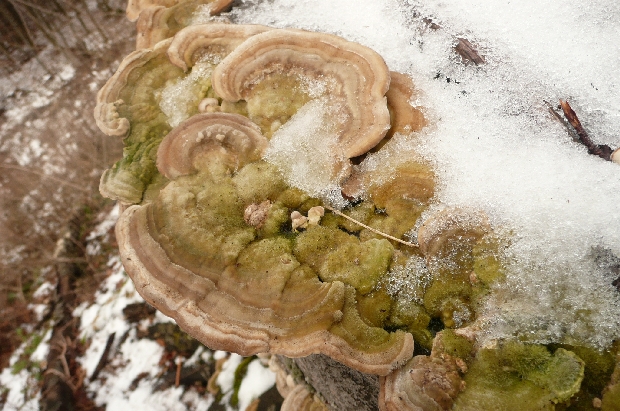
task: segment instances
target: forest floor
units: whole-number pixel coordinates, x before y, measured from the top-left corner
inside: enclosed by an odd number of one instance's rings
[[[19,68],[3,65],[0,80],[0,410],[44,410],[51,393],[49,377],[59,373],[50,366],[54,351],[60,349],[63,366],[59,377],[71,392],[62,408],[80,410],[120,410],[135,406],[145,410],[209,410],[246,409],[277,410],[282,400],[275,389],[273,375],[257,357],[244,358],[224,352],[213,352],[182,332],[174,322],[148,306],[136,292],[119,262],[113,231],[118,209],[98,194],[99,175],[121,155],[121,141],[106,136],[97,129],[93,119],[96,92],[113,73],[123,57],[135,48],[135,26],[126,20],[121,1],[107,1],[107,8],[96,7],[89,11],[100,23],[103,32],[88,24],[81,33],[76,21],[70,21],[65,37],[71,47],[60,51],[41,40],[38,56],[25,61]],[[71,223],[76,227],[69,239],[75,247],[71,255],[63,254],[61,245]],[[72,271],[68,292],[63,283],[62,267],[68,264]],[[59,307],[70,314],[70,319],[59,317]],[[60,340],[54,338],[59,326],[63,327]]]

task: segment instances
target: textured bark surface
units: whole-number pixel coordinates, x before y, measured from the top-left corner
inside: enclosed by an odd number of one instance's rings
[[[359,372],[339,363],[324,355],[313,355],[306,357],[294,359],[278,356],[279,362],[297,382],[304,382],[319,395],[331,411],[374,411],[378,410],[379,381],[377,376]]]

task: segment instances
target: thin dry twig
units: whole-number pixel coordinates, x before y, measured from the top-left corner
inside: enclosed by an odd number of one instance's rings
[[[560,114],[552,104],[545,100],[543,100],[550,114],[565,127],[566,130],[575,142],[580,142],[579,137],[568,121]]]
[[[175,388],[178,388],[180,384],[180,379],[181,375],[182,365],[183,362],[182,357],[177,357],[176,362],[177,367],[176,369],[175,384]]]
[[[324,204],[324,208],[332,212],[337,215],[357,224],[362,227],[371,231],[379,235],[402,244],[415,248],[419,247],[418,245],[413,243],[402,240],[382,232],[369,226],[364,224],[357,220],[351,217],[346,215],[339,211],[329,206],[325,205]]]

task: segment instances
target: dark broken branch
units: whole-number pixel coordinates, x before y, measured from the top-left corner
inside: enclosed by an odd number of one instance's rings
[[[591,154],[596,155],[608,161],[613,161],[611,160],[613,150],[608,145],[598,145],[593,142],[588,135],[588,134],[582,125],[576,114],[567,101],[563,100],[560,100],[560,104],[566,118],[576,132],[580,142],[588,148],[588,153]]]
[[[115,338],[115,333],[113,332],[108,338],[106,344],[99,361],[97,365],[90,378],[91,381],[95,380],[98,376],[101,371],[104,368],[108,361],[110,351]]]

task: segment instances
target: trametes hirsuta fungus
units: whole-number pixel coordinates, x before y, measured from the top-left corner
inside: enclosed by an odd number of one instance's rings
[[[415,152],[415,139],[428,122],[415,102],[417,92],[408,76],[389,71],[383,59],[371,50],[333,35],[260,26],[211,23],[182,28],[171,38],[129,55],[99,94],[95,114],[98,126],[108,135],[124,137],[124,158],[102,176],[101,193],[130,206],[122,213],[116,229],[123,264],[144,298],[209,347],[244,354],[269,353],[295,357],[321,353],[359,371],[382,375],[381,409],[474,410],[478,396],[485,401],[506,389],[516,396],[528,396],[527,409],[544,409],[545,404],[568,402],[578,392],[584,375],[583,361],[567,346],[562,348],[505,341],[476,345],[475,334],[483,327],[482,300],[504,280],[506,235],[497,235],[484,212],[453,207],[443,209],[435,197],[436,177],[431,163]],[[290,407],[324,407],[306,388],[290,385]],[[431,355],[413,356],[413,340]],[[314,187],[331,183],[328,195]]]
[[[126,10],[126,14],[128,19],[133,22],[137,20],[142,12],[147,9],[160,7],[169,8],[182,3],[187,3],[189,0],[128,0]],[[231,7],[232,0],[201,0],[200,3],[209,5],[209,10],[211,15],[216,15]]]
[[[196,15],[205,10],[204,7],[208,7],[208,15],[213,16],[217,15],[231,7],[232,0],[186,0],[184,1],[178,1],[173,6],[152,6],[144,8],[139,14],[136,24],[136,49],[148,48],[153,46],[160,41],[174,36],[177,32],[186,27],[201,22]]]
[[[249,355],[261,352],[277,353],[293,357],[324,353],[354,368],[372,373],[385,374],[410,356],[413,348],[411,336],[402,332],[389,333],[380,328],[366,325],[357,312],[354,286],[369,287],[349,278],[338,257],[347,256],[336,252],[327,270],[338,279],[320,282],[313,267],[321,266],[319,250],[306,250],[317,246],[314,238],[294,241],[277,233],[282,210],[288,205],[300,207],[306,197],[296,190],[286,189],[266,163],[256,162],[266,141],[248,119],[237,114],[213,113],[193,116],[166,136],[158,151],[159,172],[172,180],[150,204],[128,207],[117,224],[117,236],[124,265],[144,297],[210,347]],[[362,267],[368,270],[385,270],[391,246],[370,239],[371,247],[349,240],[347,247],[366,252]],[[247,206],[268,201],[273,203],[260,230],[245,221]],[[378,252],[384,255],[377,264]],[[353,286],[337,280],[348,280]]]
[[[233,102],[243,100],[248,101],[248,115],[266,132],[271,130],[272,123],[276,121],[283,123],[300,107],[310,99],[325,95],[335,111],[334,117],[339,117],[339,145],[348,159],[363,154],[373,147],[384,137],[390,126],[390,119],[385,97],[390,81],[389,71],[383,60],[375,51],[333,35],[290,29],[281,29],[266,32],[252,37],[237,48],[216,67],[213,74],[213,86],[217,94],[225,100]],[[282,85],[287,86],[288,91],[277,94]],[[278,97],[274,103],[269,100],[273,97]],[[274,82],[282,84],[275,87]]]
[[[100,129],[107,135],[125,137],[125,157],[103,174],[99,190],[107,197],[129,204],[141,202],[148,185],[159,183],[160,177],[155,167],[155,156],[159,143],[172,127],[192,115],[198,113],[201,102],[209,98],[216,100],[212,90],[210,77],[215,61],[221,60],[246,38],[268,29],[264,26],[211,24],[191,27],[180,33],[173,39],[162,41],[152,48],[134,51],[124,59],[115,73],[98,93],[95,111],[95,120]],[[183,71],[192,70],[187,74]]]

